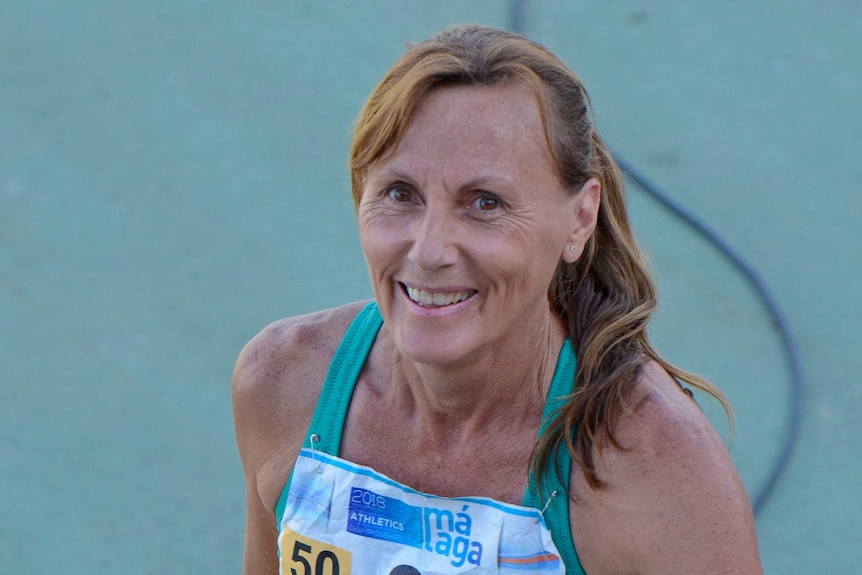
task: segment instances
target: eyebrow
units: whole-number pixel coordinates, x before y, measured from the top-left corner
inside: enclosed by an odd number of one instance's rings
[[[467,189],[482,188],[487,186],[498,187],[505,189],[511,189],[515,187],[514,181],[509,177],[499,175],[491,173],[481,174],[469,180],[458,189]],[[384,166],[376,168],[370,168],[368,180],[378,179],[378,178],[403,180],[407,182],[415,183],[417,180],[404,170],[397,167],[389,166]]]

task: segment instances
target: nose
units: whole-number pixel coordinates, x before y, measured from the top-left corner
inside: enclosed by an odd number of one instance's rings
[[[415,224],[409,257],[421,270],[430,271],[454,264],[458,256],[453,218],[442,206],[428,206]]]

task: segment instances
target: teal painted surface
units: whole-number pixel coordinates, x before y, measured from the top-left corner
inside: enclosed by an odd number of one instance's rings
[[[404,46],[454,21],[506,26],[508,2],[252,2],[0,2],[0,501],[0,572],[237,572],[241,555],[244,487],[232,435],[228,385],[233,361],[242,344],[269,320],[370,296],[345,171],[351,124],[368,92]],[[531,37],[546,43],[585,77],[605,139],[667,191],[728,237],[773,287],[799,341],[809,386],[800,450],[757,524],[768,573],[853,572],[860,562],[862,459],[862,362],[857,301],[862,293],[862,112],[862,4],[849,0],[769,2],[589,2],[528,1],[525,22]],[[767,316],[740,277],[710,247],[632,188],[632,213],[663,290],[653,336],[668,357],[713,379],[729,393],[738,413],[732,453],[750,491],[763,481],[784,429],[788,374]]]

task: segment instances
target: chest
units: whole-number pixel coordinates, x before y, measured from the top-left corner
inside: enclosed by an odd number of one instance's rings
[[[423,431],[408,414],[379,405],[371,407],[358,394],[346,418],[340,457],[358,464],[368,466],[402,484],[421,492],[447,497],[482,496],[509,503],[521,504],[528,483],[530,460],[538,429],[538,421],[522,425],[506,424],[498,430],[488,429],[466,435],[452,434],[432,435]]]

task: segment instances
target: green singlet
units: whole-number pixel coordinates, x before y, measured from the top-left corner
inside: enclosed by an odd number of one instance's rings
[[[331,363],[304,446],[335,456],[339,456],[343,425],[356,382],[375,340],[383,320],[376,303],[370,302],[355,318],[348,329]],[[557,455],[556,464],[560,473],[555,469],[548,470],[542,494],[558,493],[544,511],[543,516],[566,568],[567,575],[584,575],[574,547],[569,520],[569,498],[566,496],[572,461],[564,446]],[[576,359],[570,340],[566,339],[561,349],[543,415],[543,423],[539,435],[543,433],[555,411],[562,403],[564,397],[570,394],[575,373]],[[542,510],[547,500],[541,502],[535,479],[532,477],[522,502],[523,506]],[[279,522],[284,513],[292,476],[288,480],[278,503],[276,515]],[[311,443],[311,434],[316,433],[315,444]],[[558,475],[565,479],[565,484],[559,482]]]

